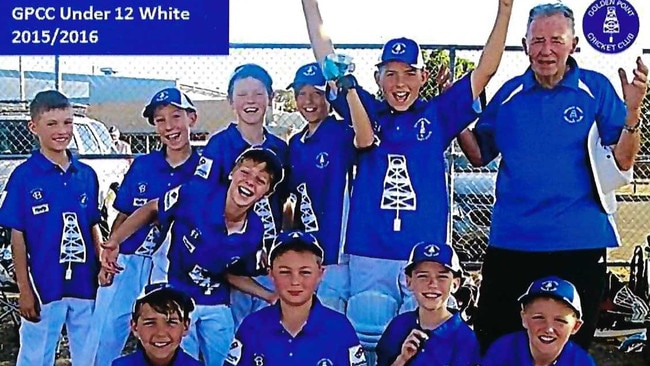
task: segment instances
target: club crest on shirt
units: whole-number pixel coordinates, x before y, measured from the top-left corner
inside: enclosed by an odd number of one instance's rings
[[[41,188],[36,188],[30,191],[30,195],[35,201],[39,201],[43,199],[43,192]]]
[[[432,133],[431,129],[430,131],[430,126],[431,122],[427,119],[425,118],[421,118],[414,124],[414,128],[416,128],[417,132],[416,136],[418,141],[424,141],[429,139]]]
[[[321,169],[322,169],[328,166],[330,162],[328,153],[326,152],[320,152],[316,157],[316,166]]]
[[[324,358],[317,362],[316,366],[333,366],[333,362],[330,359]]]
[[[138,192],[141,194],[145,193],[147,189],[147,183],[145,182],[139,182],[137,186]]]
[[[229,351],[226,357],[226,361],[231,364],[234,365],[238,365],[241,359],[242,353],[243,344],[239,340],[235,338],[231,344],[230,347]]]
[[[361,345],[359,345],[348,348],[349,364],[352,366],[366,366],[367,364],[365,353]]]
[[[83,207],[87,207],[88,199],[88,198],[86,193],[82,193],[80,196],[79,201],[81,206]]]
[[[564,120],[569,123],[572,124],[580,122],[584,119],[584,113],[580,107],[576,106],[572,106],[567,108],[563,111]]]

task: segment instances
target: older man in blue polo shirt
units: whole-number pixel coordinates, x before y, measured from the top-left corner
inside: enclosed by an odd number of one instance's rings
[[[461,146],[474,165],[485,165],[500,154],[501,160],[496,188],[496,202],[492,219],[489,243],[482,270],[482,280],[475,329],[484,350],[499,336],[521,329],[517,298],[531,281],[547,275],[557,275],[570,281],[577,287],[584,304],[584,325],[574,339],[581,347],[588,348],[595,330],[599,305],[605,283],[605,248],[620,245],[610,208],[600,203],[598,187],[601,182],[596,174],[597,166],[589,167],[588,136],[592,128],[596,128],[602,143],[610,148],[620,170],[625,171],[631,168],[639,148],[639,126],[642,101],[646,93],[648,68],[638,58],[633,81],[629,83],[623,69],[619,70],[625,102],[620,99],[608,79],[600,73],[580,68],[571,56],[579,42],[575,35],[573,11],[561,3],[535,6],[530,12],[527,32],[523,44],[530,61],[530,68],[522,75],[509,80],[498,90],[482,115],[473,131],[465,131],[461,137]]]
[[[318,296],[324,305],[344,313],[349,291],[349,276],[347,255],[342,253],[349,206],[349,191],[351,183],[352,168],[356,157],[356,152],[353,144],[354,132],[349,121],[338,120],[330,113],[330,107],[325,95],[326,82],[318,63],[309,63],[299,68],[290,87],[293,88],[298,110],[308,123],[303,130],[292,137],[289,142],[290,174],[288,178],[288,187],[294,206],[290,220],[294,226],[314,235],[327,253],[323,260],[326,270],[318,289]]]

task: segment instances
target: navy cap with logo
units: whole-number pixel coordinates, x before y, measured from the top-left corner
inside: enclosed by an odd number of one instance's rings
[[[551,297],[563,301],[575,311],[578,318],[581,318],[582,311],[580,298],[577,290],[572,283],[556,276],[551,276],[547,277],[541,278],[532,282],[528,289],[524,294],[520,296],[518,300],[521,304],[525,304],[538,297]]]
[[[143,117],[147,118],[149,123],[153,125],[153,115],[155,110],[158,106],[171,105],[184,110],[195,112],[197,111],[193,103],[188,96],[177,88],[167,88],[157,92],[152,98],[143,111]]]
[[[324,251],[316,238],[312,234],[301,231],[293,230],[295,231],[288,231],[280,233],[276,238],[269,252],[269,264],[277,257],[277,253],[284,252],[279,249],[285,249],[287,250],[292,248],[309,250],[322,259],[324,256]]]
[[[420,69],[425,67],[424,61],[419,44],[410,38],[398,38],[396,39],[391,39],[383,46],[379,62],[375,65],[379,67],[390,61],[396,61],[405,63],[415,68]]]
[[[293,81],[287,88],[292,88],[296,89],[301,87],[305,85],[310,85],[322,91],[326,89],[326,80],[318,63],[313,62],[302,66],[296,71]]]
[[[281,160],[275,152],[271,149],[259,146],[251,147],[242,152],[235,161],[235,165],[236,165],[245,159],[251,159],[258,162],[265,162],[267,169],[273,176],[273,181],[271,182],[269,194],[273,193],[277,187],[284,179],[284,168]]]
[[[169,299],[180,305],[182,311],[188,314],[192,312],[195,308],[195,303],[193,299],[182,291],[175,288],[170,284],[166,282],[159,282],[146,285],[134,304],[133,313],[135,314],[140,305],[147,302],[149,300],[153,300],[153,297]]]
[[[458,275],[462,273],[462,269],[459,258],[453,248],[447,244],[438,244],[427,242],[420,242],[414,246],[412,250],[405,268],[405,273],[410,276],[411,273],[416,265],[423,262],[433,262],[440,263],[454,273]]]

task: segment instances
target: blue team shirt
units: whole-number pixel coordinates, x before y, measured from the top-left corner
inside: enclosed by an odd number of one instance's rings
[[[42,304],[46,304],[67,297],[86,299],[94,299],[96,294],[99,263],[90,229],[100,222],[99,200],[98,195],[99,188],[97,175],[91,167],[79,161],[68,152],[70,160],[69,168],[65,172],[57,165],[46,158],[40,151],[36,150],[27,160],[15,168],[8,181],[5,191],[0,193],[0,225],[21,231],[24,235],[28,258],[29,271]]]
[[[354,131],[348,123],[336,120],[333,116],[328,116],[319,126],[312,136],[307,136],[308,127],[291,138],[289,143],[290,175],[288,182],[289,192],[296,197],[296,208],[294,212],[294,222],[298,228],[314,235],[319,241],[325,252],[324,265],[337,264],[345,228],[349,206],[349,185],[356,152],[354,145]]]
[[[499,338],[490,346],[486,354],[481,361],[481,366],[534,366],[533,358],[530,353],[530,349],[528,337],[526,331],[521,331],[508,334]],[[595,366],[596,364],[592,357],[584,350],[572,341],[568,341],[553,366]]]
[[[281,311],[279,302],[272,306],[267,307],[253,313],[245,318],[237,331],[224,365],[244,366],[253,365],[276,366],[299,365],[330,366],[363,366],[367,365],[365,355],[353,327],[345,316],[324,306],[314,296],[312,307],[306,323],[301,331],[294,338],[286,331],[280,321],[281,317]]]
[[[353,186],[345,252],[355,255],[396,260],[406,260],[414,244],[421,241],[446,242],[449,203],[446,185],[444,152],[455,136],[477,117],[473,101],[469,74],[457,82],[447,91],[429,101],[418,100],[405,112],[394,111],[385,101],[380,101],[360,87],[358,92],[375,130],[376,139],[373,147],[359,151],[357,173]],[[343,118],[350,120],[350,112],[346,100],[339,95],[331,104]]]
[[[480,358],[480,350],[478,341],[473,331],[461,318],[459,313],[455,313],[451,318],[429,333],[429,338],[414,357],[409,360],[408,365],[415,366],[421,365],[434,366],[438,365],[443,366],[451,365],[456,366],[474,366],[479,364]],[[403,343],[413,329],[421,329],[418,320],[418,309],[403,313],[393,318],[382,335],[376,348],[377,360],[377,366],[391,366],[400,354]]]
[[[588,159],[587,140],[589,131],[595,121],[604,144],[614,144],[618,141],[626,115],[625,106],[606,77],[594,71],[580,69],[574,59],[569,59],[570,70],[554,89],[544,89],[535,80],[531,69],[505,83],[492,99],[477,123],[476,132],[485,164],[501,153],[501,159],[496,186],[496,198],[490,232],[490,245],[505,249],[527,251],[546,251],[587,249],[618,246],[612,220],[601,208]]]
[[[134,160],[125,176],[117,194],[113,207],[128,216],[150,200],[161,197],[166,191],[190,180],[193,175],[199,160],[199,155],[194,150],[187,160],[177,167],[170,166],[166,159],[166,148],[138,157]],[[123,242],[120,246],[120,254],[136,254],[144,256],[151,256],[161,238],[159,226],[153,224],[139,230]]]
[[[167,192],[158,202],[159,209],[158,218],[162,225],[171,225],[170,230],[171,236],[169,249],[167,256],[169,260],[168,282],[193,298],[198,305],[208,305],[229,304],[229,286],[225,278],[227,269],[242,259],[253,255],[260,248],[263,232],[263,226],[258,216],[251,209],[247,215],[246,222],[242,231],[228,234],[224,218],[224,212],[227,188],[222,186],[200,181],[192,181]]]
[[[252,145],[244,140],[235,123],[231,123],[228,127],[212,136],[203,150],[201,159],[194,175],[204,180],[225,185],[229,184],[229,175],[238,156]],[[264,241],[266,245],[270,245],[281,228],[282,220],[283,204],[287,197],[286,179],[276,189],[274,193],[268,198],[264,198],[255,205],[254,210],[262,219],[265,227]],[[285,169],[285,177],[288,173],[288,147],[286,142],[264,129],[264,141],[260,146],[273,150],[281,160]]]
[[[137,349],[134,353],[117,358],[112,362],[112,366],[146,366],[151,365],[147,357],[142,349]],[[169,366],[202,366],[203,363],[195,359],[181,349],[179,348]]]

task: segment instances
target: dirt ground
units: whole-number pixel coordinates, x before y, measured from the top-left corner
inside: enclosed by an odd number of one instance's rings
[[[598,339],[589,352],[595,357],[598,365],[609,366],[646,366],[650,364],[650,359],[644,360],[641,353],[623,353],[617,349],[622,339],[612,339],[608,340],[602,339]],[[5,319],[0,326],[0,366],[6,366],[15,365],[18,349],[18,338],[13,324]],[[69,358],[69,354],[65,337],[64,336],[60,344],[59,356],[56,362],[55,366],[66,366],[71,365]],[[127,350],[133,348],[135,344],[132,338],[127,346]]]

